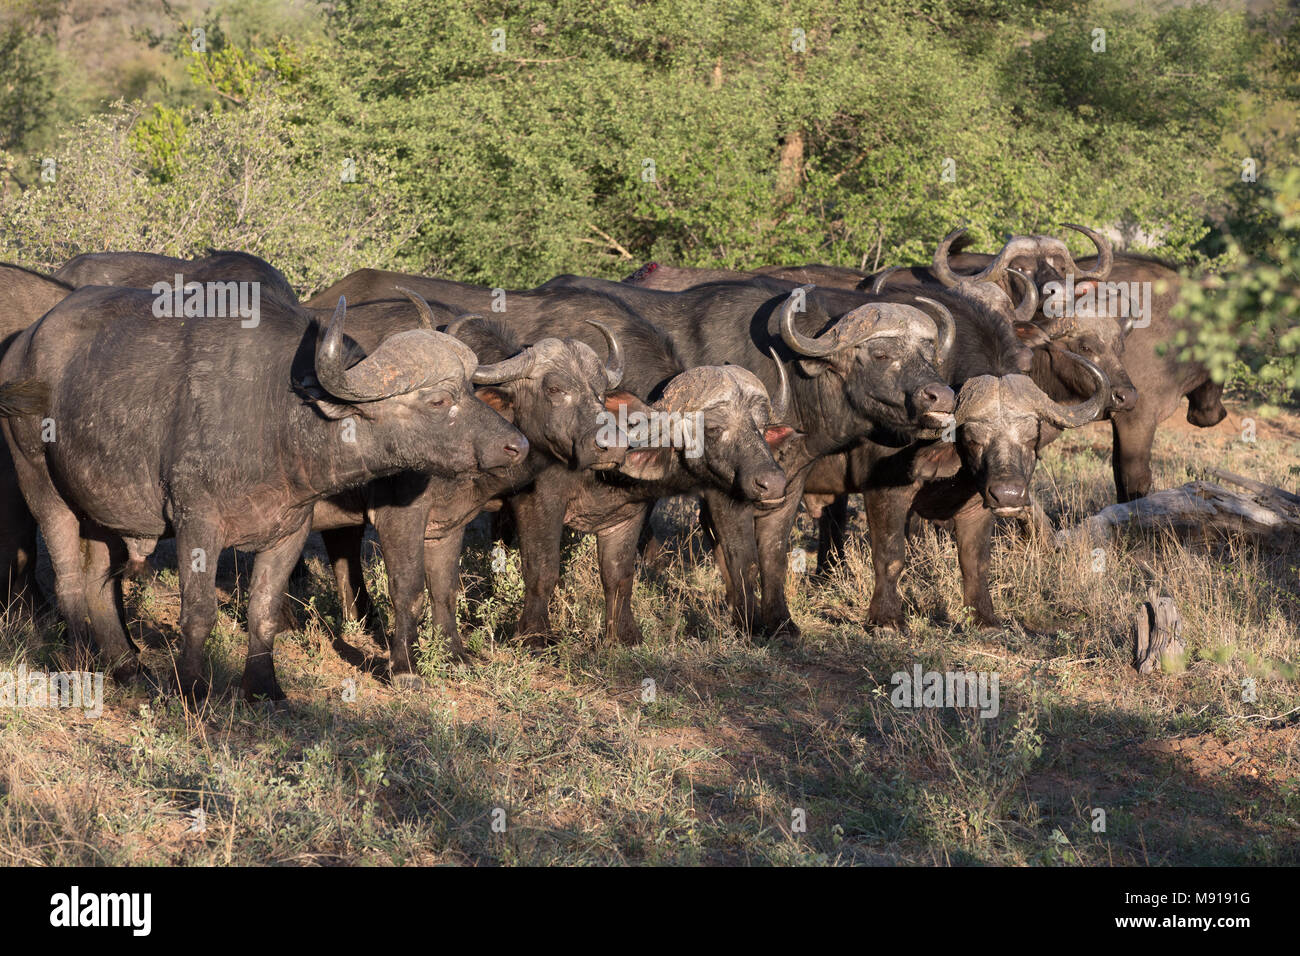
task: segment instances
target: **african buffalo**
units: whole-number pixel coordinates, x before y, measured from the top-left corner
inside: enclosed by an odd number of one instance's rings
[[[150,290],[90,287],[73,293],[17,338],[0,363],[0,381],[36,383],[47,392],[39,412],[27,407],[0,422],[25,495],[42,528],[55,572],[58,603],[75,645],[94,643],[120,679],[140,673],[138,658],[122,626],[120,580],[109,572],[124,555],[124,540],[176,536],[180,567],[182,652],[177,674],[184,693],[203,694],[202,647],[216,620],[216,565],[220,549],[232,545],[256,552],[249,603],[249,651],[240,691],[247,697],[283,698],[273,665],[275,622],[287,579],[309,532],[312,506],[323,497],[397,473],[413,471],[451,476],[515,464],[527,453],[527,439],[471,394],[477,359],[464,343],[431,329],[386,324],[354,331],[378,344],[366,354],[344,337],[345,303],[341,299],[326,326],[282,302],[267,302],[256,328],[221,319],[159,319]]]
[[[37,526],[22,496],[8,447],[0,442],[0,611],[16,600],[31,611],[42,609],[45,603],[35,578]],[[0,264],[0,357],[20,333],[66,297],[72,290],[70,286],[37,272],[9,264]]]
[[[54,273],[54,278],[74,288],[89,286],[117,286],[137,288],[152,288],[158,283],[173,283],[178,274],[187,282],[249,282],[258,284],[260,297],[277,299],[284,304],[297,304],[298,298],[286,277],[263,259],[248,253],[233,251],[209,250],[208,255],[189,260],[150,253],[128,252],[89,253],[74,257]]]

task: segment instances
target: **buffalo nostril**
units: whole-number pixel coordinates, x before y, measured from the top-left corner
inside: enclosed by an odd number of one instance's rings
[[[508,457],[516,459],[522,459],[527,453],[529,449],[529,444],[526,438],[521,436],[518,440],[513,440],[506,443],[502,448]]]
[[[989,495],[998,506],[1007,507],[1023,505],[1026,498],[1026,488],[1022,485],[1011,483],[1001,483],[989,486]]]
[[[951,412],[955,406],[955,396],[951,389],[942,385],[932,384],[920,389],[918,396],[917,405],[921,411]]]
[[[756,500],[769,501],[784,496],[786,489],[785,475],[772,473],[765,476],[756,476],[750,480],[752,495]]]
[[[1136,389],[1125,387],[1119,387],[1112,390],[1112,404],[1119,409],[1127,409],[1136,404],[1137,394]]]

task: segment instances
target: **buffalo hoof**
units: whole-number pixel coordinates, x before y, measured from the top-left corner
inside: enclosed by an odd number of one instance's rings
[[[896,615],[890,614],[868,614],[867,624],[872,630],[886,636],[907,636],[907,627],[901,614]]]
[[[137,657],[130,657],[119,664],[110,671],[110,675],[115,682],[124,685],[134,684],[143,675],[148,675],[148,671]]]
[[[903,625],[889,622],[869,624],[872,633],[877,636],[888,638],[897,638],[905,636],[907,633]]]
[[[283,691],[274,675],[269,678],[250,677],[247,673],[241,681],[240,695],[243,700],[252,703],[264,701],[276,702],[285,700],[287,696]]]
[[[607,627],[605,634],[607,643],[615,643],[626,646],[633,646],[641,644],[644,639],[643,633],[636,621],[626,620],[613,627]]]
[[[426,683],[420,676],[412,672],[401,672],[390,675],[391,686],[396,690],[405,693],[423,692],[426,688]]]
[[[552,647],[559,643],[559,636],[551,630],[542,631],[524,634],[520,637],[520,643],[525,647],[535,649],[544,649]]]
[[[448,654],[451,661],[458,663],[469,663],[481,660],[485,655],[464,645],[459,645],[461,646],[449,648]]]
[[[982,615],[973,615],[969,623],[965,629],[977,636],[984,637],[1000,636],[1008,627],[1008,623],[995,617]]]
[[[795,645],[801,638],[802,634],[801,629],[788,617],[774,625],[766,625],[763,630],[766,637],[772,642],[787,645]]]
[[[202,704],[208,697],[210,690],[210,686],[207,680],[201,677],[186,677],[182,676],[178,679],[177,690],[181,698],[192,705],[197,706]]]

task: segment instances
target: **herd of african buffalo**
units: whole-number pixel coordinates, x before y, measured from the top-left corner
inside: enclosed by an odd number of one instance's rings
[[[649,512],[659,498],[695,494],[737,626],[763,636],[797,637],[784,595],[789,541],[800,501],[821,524],[820,568],[841,560],[849,493],[863,494],[875,580],[867,624],[903,628],[900,582],[909,519],[944,520],[955,534],[965,602],[978,626],[999,626],[988,588],[990,538],[995,516],[1029,514],[1032,473],[1041,450],[1066,429],[1109,418],[1117,496],[1126,501],[1150,491],[1152,435],[1187,395],[1189,422],[1208,427],[1225,417],[1220,390],[1202,366],[1177,360],[1171,311],[1185,278],[1156,260],[1116,253],[1101,233],[1071,225],[1095,244],[1097,256],[1077,262],[1059,237],[1013,236],[995,256],[964,252],[961,229],[942,240],[930,268],[890,268],[872,275],[820,264],[733,272],[647,265],[620,283],[567,275],[519,292],[364,268],[302,303],[276,268],[249,254],[219,251],[194,260],[115,252],[77,256],[52,275],[0,264],[0,603],[31,613],[46,608],[34,574],[38,527],[52,563],[58,608],[74,646],[94,650],[119,681],[144,675],[123,615],[122,576],[166,537],[176,538],[181,602],[178,691],[206,694],[203,645],[217,621],[216,556],[227,546],[255,553],[248,602],[249,649],[241,689],[248,698],[283,698],[273,664],[274,636],[285,627],[284,592],[311,530],[322,533],[346,619],[366,619],[371,608],[361,572],[362,535],[372,526],[384,557],[392,608],[389,672],[395,686],[420,687],[412,652],[427,591],[435,628],[456,655],[465,653],[455,621],[463,530],[480,512],[500,510],[517,534],[526,593],[517,637],[530,643],[553,640],[548,605],[560,578],[563,528],[596,533],[608,640],[640,641],[630,597]],[[242,283],[256,288],[257,314],[214,314],[204,289],[235,297]],[[1117,315],[1103,288],[1149,289],[1146,309]],[[160,290],[176,281],[179,310],[159,310]],[[629,427],[628,421],[675,423],[659,431]]]

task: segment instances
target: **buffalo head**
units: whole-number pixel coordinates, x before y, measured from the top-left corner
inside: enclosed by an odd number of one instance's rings
[[[982,271],[974,276],[960,276],[954,273],[948,261],[950,246],[967,231],[961,227],[944,238],[935,254],[932,270],[936,278],[946,286],[953,286],[964,279],[971,279],[981,283],[1000,283],[1009,294],[1008,270],[1017,269],[1028,275],[1040,289],[1049,282],[1063,282],[1067,276],[1073,276],[1076,282],[1103,280],[1109,273],[1113,264],[1113,250],[1109,240],[1094,230],[1074,224],[1065,224],[1065,228],[1081,233],[1093,242],[1098,251],[1095,268],[1085,271],[1072,256],[1065,242],[1055,237],[1042,235],[1012,236]]]
[[[799,356],[801,369],[812,377],[832,374],[841,381],[829,386],[842,392],[856,415],[907,434],[920,429],[944,427],[951,419],[955,397],[936,367],[944,365],[955,343],[956,325],[948,310],[935,301],[918,296],[915,301],[925,309],[897,303],[881,302],[864,304],[832,320],[811,294],[814,287],[806,284],[793,291],[779,309],[779,332],[786,345]],[[800,330],[795,316],[806,314],[805,325],[821,331],[813,336]]]
[[[601,470],[618,466],[627,451],[623,442],[601,442],[602,417],[607,394],[617,389],[623,379],[624,363],[622,348],[610,329],[602,323],[588,320],[605,338],[609,355],[604,363],[590,346],[577,339],[542,338],[511,357],[475,374],[474,383],[487,385],[477,391],[477,395],[522,430],[532,444],[573,468]],[[447,327],[448,334],[457,335],[465,322],[480,317],[469,315],[461,317]]]
[[[354,418],[357,443],[364,439],[382,446],[391,464],[454,478],[467,471],[507,467],[519,463],[528,452],[528,441],[521,433],[474,396],[471,381],[506,382],[515,373],[509,367],[479,366],[475,354],[463,342],[431,328],[425,306],[420,312],[424,325],[388,336],[369,354],[362,354],[356,343],[345,342],[346,301],[341,297],[327,326],[319,332],[314,363],[315,379],[302,382],[302,390],[321,413],[332,419]]]
[[[980,375],[965,382],[960,389],[956,407],[957,451],[961,462],[975,478],[987,507],[999,515],[1019,513],[1030,505],[1030,484],[1037,457],[1042,424],[1062,429],[1079,427],[1097,419],[1105,409],[1110,385],[1101,369],[1077,355],[1074,360],[1087,369],[1094,383],[1089,399],[1077,405],[1064,405],[1050,398],[1027,376],[1016,374],[1002,376]]]
[[[1138,395],[1123,362],[1124,341],[1122,328],[1113,320],[1085,316],[1059,320],[1050,324],[1023,322],[1016,322],[1016,334],[1034,353],[1035,379],[1052,383],[1051,391],[1057,398],[1077,398],[1090,395],[1094,387],[1091,371],[1075,359],[1078,355],[1100,368],[1111,384],[1106,413],[1131,410],[1136,404]]]
[[[774,402],[759,379],[751,372],[739,366],[701,366],[680,373],[668,382],[659,400],[648,406],[625,393],[611,399],[611,409],[622,403],[628,411],[646,414],[652,427],[650,433],[629,427],[629,438],[636,444],[619,470],[625,475],[647,481],[662,481],[675,469],[684,484],[721,488],[737,499],[772,505],[785,496],[786,476],[772,455],[796,433],[786,422],[791,408],[790,387],[784,368],[777,362],[781,385]]]

